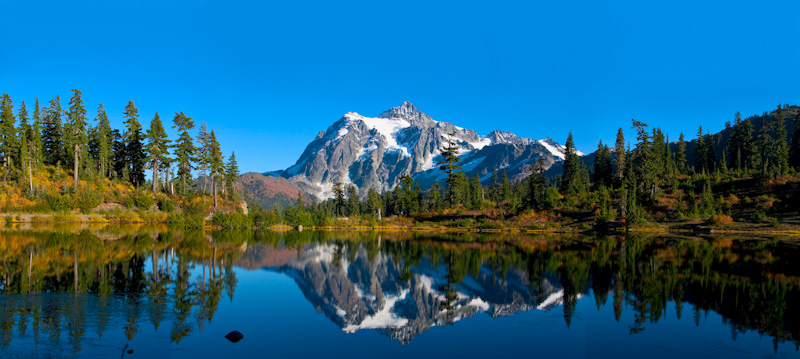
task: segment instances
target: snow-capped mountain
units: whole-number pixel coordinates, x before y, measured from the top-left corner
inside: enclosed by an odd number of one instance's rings
[[[354,183],[363,197],[371,187],[380,192],[392,189],[399,181],[401,175],[412,175],[424,189],[446,176],[435,163],[440,159],[441,150],[452,139],[459,147],[460,164],[468,176],[480,175],[483,181],[488,181],[493,170],[506,170],[510,178],[521,178],[530,173],[530,166],[537,158],[542,157],[547,168],[557,161],[563,160],[565,148],[550,138],[539,140],[519,137],[512,133],[496,130],[484,137],[473,130],[459,127],[447,122],[435,121],[408,101],[399,106],[392,108],[376,117],[366,117],[354,112],[347,113],[324,132],[320,132],[308,146],[295,164],[284,171],[276,171],[265,174],[282,176],[291,180],[304,190],[320,199],[332,198],[332,185],[337,181],[347,184]]]

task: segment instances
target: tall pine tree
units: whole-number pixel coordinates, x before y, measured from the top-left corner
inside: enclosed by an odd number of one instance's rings
[[[174,153],[178,168],[178,176],[182,179],[181,187],[182,193],[186,194],[187,180],[191,178],[192,163],[195,161],[195,155],[196,149],[189,131],[195,127],[195,124],[191,117],[186,116],[182,111],[175,115],[172,128],[177,129],[179,136],[173,147]]]
[[[146,156],[144,149],[142,127],[138,120],[139,115],[138,110],[135,106],[133,101],[129,101],[125,109],[123,117],[125,118],[124,123],[126,126],[126,131],[123,137],[125,148],[125,159],[129,181],[136,186],[143,184],[145,180],[144,171]]]
[[[87,112],[81,97],[82,93],[76,89],[72,89],[73,95],[69,101],[68,124],[68,137],[70,145],[69,148],[72,153],[73,169],[73,176],[74,186],[77,190],[79,183],[79,169],[81,166],[81,161],[85,158],[82,153],[85,148],[85,143],[87,142],[86,133],[87,120],[86,115]]]
[[[458,156],[458,148],[453,139],[456,133],[451,133],[448,139],[448,144],[441,151],[442,159],[437,162],[439,169],[446,172],[448,176],[445,180],[448,184],[448,197],[450,202],[450,206],[455,206],[455,193],[454,191],[456,183],[456,178],[455,171],[460,170],[462,167],[457,164],[460,160]]]
[[[623,132],[622,128],[619,128],[616,138],[615,147],[614,176],[616,183],[617,181],[618,186],[622,184],[625,174],[626,156],[625,141]]]
[[[574,144],[572,133],[569,132],[565,145],[565,157],[563,163],[563,173],[561,181],[561,189],[567,191],[575,191],[580,184],[579,171],[579,159]]]
[[[153,193],[158,193],[160,184],[159,177],[160,170],[169,160],[169,141],[158,112],[156,112],[151,122],[146,134],[147,143],[146,148],[148,156],[147,159],[152,170],[152,189]]]

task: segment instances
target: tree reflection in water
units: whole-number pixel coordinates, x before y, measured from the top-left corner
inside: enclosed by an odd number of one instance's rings
[[[616,322],[621,320],[624,309],[634,311],[628,332],[634,336],[663,319],[672,301],[677,318],[685,317],[688,309],[697,326],[708,311],[718,312],[729,327],[732,339],[751,329],[771,337],[775,347],[788,340],[797,346],[800,335],[800,310],[788,303],[800,303],[800,268],[792,260],[800,257],[800,248],[792,242],[765,239],[644,237],[557,237],[513,235],[328,233],[318,232],[285,233],[234,231],[208,233],[168,229],[88,229],[72,231],[7,230],[0,233],[0,346],[10,346],[16,336],[37,343],[60,343],[64,335],[73,354],[81,351],[87,331],[101,338],[106,331],[121,329],[131,341],[145,324],[157,329],[167,322],[173,344],[212,322],[224,293],[232,302],[237,284],[235,266],[246,269],[268,268],[291,275],[310,302],[345,331],[373,328],[405,344],[432,326],[450,324],[484,311],[493,316],[506,316],[522,310],[549,310],[560,305],[567,327],[572,323],[579,297],[592,296],[598,309],[611,304]]]

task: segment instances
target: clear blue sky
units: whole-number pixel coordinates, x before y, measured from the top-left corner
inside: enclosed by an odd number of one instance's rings
[[[655,4],[645,1],[452,2],[406,1],[391,2],[233,1],[8,1],[2,3],[0,66],[0,91],[31,105],[37,94],[43,103],[60,93],[65,105],[72,88],[81,89],[93,119],[98,102],[104,102],[115,127],[121,128],[122,111],[128,100],[135,100],[145,127],[156,111],[168,119],[181,110],[216,130],[226,156],[234,149],[243,172],[279,169],[292,165],[315,135],[350,110],[373,116],[408,99],[430,116],[487,134],[495,128],[534,138],[552,137],[562,143],[571,129],[580,151],[593,152],[599,139],[611,143],[619,126],[631,139],[630,118],[663,128],[675,140],[681,131],[692,137],[699,125],[717,132],[738,110],[747,116],[774,108],[779,103],[800,104],[800,1],[672,1]]]

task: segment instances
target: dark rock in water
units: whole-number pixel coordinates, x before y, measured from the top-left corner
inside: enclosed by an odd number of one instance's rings
[[[226,335],[225,334],[225,338],[229,340],[230,342],[235,343],[243,339],[243,334],[239,332],[234,330]]]
[[[127,354],[133,354],[134,350],[133,349],[129,349],[128,351],[127,349]]]

